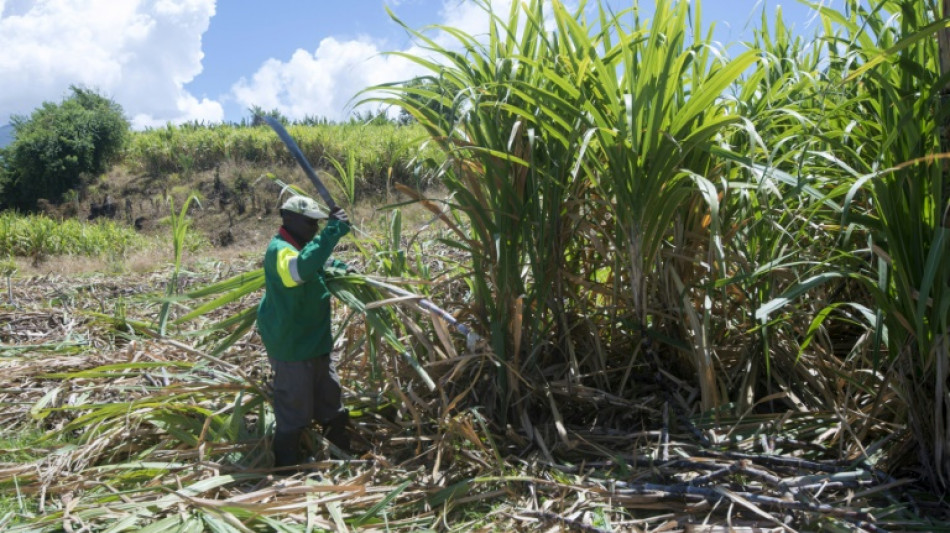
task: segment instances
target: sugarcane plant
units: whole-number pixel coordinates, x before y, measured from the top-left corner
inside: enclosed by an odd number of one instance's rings
[[[6,280],[7,288],[8,304],[14,306],[15,304],[13,296],[12,283],[12,277],[16,274],[18,267],[12,256],[9,256],[0,262],[0,276],[3,276]]]
[[[192,202],[198,202],[196,195],[190,195],[183,204],[180,212],[176,214],[173,199],[170,199],[172,240],[173,246],[173,258],[172,271],[166,287],[166,299],[162,304],[157,319],[158,335],[165,336],[172,306],[172,299],[177,295],[179,288],[179,279],[190,220],[187,215]]]
[[[938,472],[946,462],[948,411],[944,397],[947,367],[946,234],[947,187],[937,125],[946,121],[935,33],[948,25],[936,1],[846,2],[843,12],[815,4],[819,27],[814,40],[795,40],[780,19],[759,29],[747,50],[730,59],[701,24],[700,2],[658,2],[649,21],[641,21],[639,6],[616,14],[596,5],[592,23],[585,3],[571,12],[560,3],[534,1],[498,13],[482,2],[491,22],[486,38],[438,26],[455,45],[407,28],[427,54],[395,53],[428,70],[422,78],[370,88],[365,99],[398,106],[416,119],[446,156],[435,171],[450,194],[442,202],[411,191],[454,235],[447,242],[472,259],[464,278],[472,293],[470,309],[500,362],[493,390],[494,421],[536,427],[538,410],[550,409],[548,420],[562,420],[562,409],[550,395],[552,382],[591,386],[621,396],[630,394],[629,377],[648,364],[686,365],[683,378],[699,386],[698,413],[743,415],[766,398],[770,409],[833,410],[843,403],[874,414],[863,422],[849,416],[833,440],[861,454],[861,439],[896,439],[890,424],[911,428]],[[888,405],[896,395],[907,402],[897,417]],[[895,444],[891,458],[897,468],[903,444]],[[950,475],[934,474],[939,486]]]
[[[493,351],[504,363],[497,377],[497,421],[506,423],[514,405],[539,384],[524,377],[552,365],[557,375],[584,374],[607,390],[624,390],[623,381],[606,378],[607,356],[599,347],[593,359],[578,354],[577,343],[588,341],[580,331],[600,330],[605,343],[656,333],[666,328],[655,312],[653,296],[647,294],[660,271],[660,249],[672,232],[672,222],[697,190],[712,202],[717,199],[708,174],[714,137],[739,119],[725,114],[717,99],[756,59],[752,50],[730,61],[714,56],[697,20],[695,33],[689,34],[688,3],[659,2],[651,27],[641,26],[636,8],[613,14],[601,6],[594,21],[588,22],[585,4],[572,12],[559,2],[534,2],[513,5],[506,16],[483,4],[492,21],[487,42],[454,29],[447,31],[467,53],[461,55],[419,32],[409,30],[438,60],[400,53],[430,71],[423,82],[374,87],[374,100],[400,106],[418,121],[447,156],[438,173],[452,198],[445,206],[425,202],[456,234],[451,244],[472,257],[468,281],[474,293],[473,313],[491,340]],[[708,350],[698,350],[691,359],[702,372],[704,406],[716,405],[716,386]],[[599,314],[598,309],[608,310],[602,328],[589,320],[575,319]],[[689,83],[672,82],[685,76]]]
[[[854,67],[842,83],[861,85],[859,97],[848,103],[847,108],[870,119],[847,133],[833,132],[842,152],[863,155],[850,161],[857,173],[846,198],[856,209],[846,211],[842,223],[860,225],[868,229],[865,241],[856,244],[864,262],[862,279],[887,323],[887,358],[874,362],[891,368],[897,389],[905,401],[897,416],[907,425],[919,455],[901,460],[924,460],[930,480],[937,486],[950,487],[950,398],[947,394],[950,371],[950,238],[947,220],[950,209],[950,186],[940,135],[950,113],[943,94],[948,77],[941,74],[936,34],[950,25],[937,0],[886,5],[900,15],[898,24],[889,23],[888,9],[870,10],[858,2],[848,1],[845,12],[832,14],[846,30],[850,43],[859,43],[845,59]]]

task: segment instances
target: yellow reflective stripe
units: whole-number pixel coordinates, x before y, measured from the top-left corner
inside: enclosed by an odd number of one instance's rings
[[[285,287],[294,287],[302,283],[296,270],[296,263],[298,252],[291,248],[281,248],[277,253],[277,271]]]

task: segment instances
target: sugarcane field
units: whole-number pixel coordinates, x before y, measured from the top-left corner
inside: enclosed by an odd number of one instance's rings
[[[140,118],[106,93],[76,82],[62,99],[14,116],[0,159],[0,532],[539,531],[704,533],[950,531],[950,0],[838,0],[800,3],[811,21],[806,31],[756,2],[742,42],[721,42],[704,1],[467,0],[451,7],[485,18],[485,28],[420,24],[400,17],[401,1],[375,4],[414,46],[381,51],[415,68],[412,78],[355,86],[348,119],[300,115],[288,106],[252,105],[241,120],[138,126]],[[28,5],[0,3],[0,44],[7,18],[28,17]],[[261,74],[234,90],[274,80]]]

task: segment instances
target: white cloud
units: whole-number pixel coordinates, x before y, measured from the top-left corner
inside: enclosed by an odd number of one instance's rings
[[[484,42],[488,39],[489,22],[491,17],[481,4],[468,0],[444,0],[441,12],[442,20],[440,24],[460,30]],[[496,18],[504,22],[508,21],[513,0],[490,0],[491,8]],[[542,4],[544,26],[547,31],[555,31],[556,27],[550,3]],[[448,33],[442,32],[433,39],[441,46],[450,47],[457,45],[457,40]],[[580,4],[575,0],[561,0],[562,5],[568,13],[574,13]],[[527,16],[522,11],[519,15],[520,26],[516,30],[519,34],[523,31]]]
[[[4,122],[10,114],[28,114],[45,101],[59,102],[66,94],[70,85],[79,85],[98,90],[119,103],[136,127],[186,121],[222,121],[224,113],[220,103],[205,99],[199,101],[182,87],[201,72],[201,39],[215,10],[215,0],[0,0],[0,79],[4,80],[0,96],[0,122]]]
[[[425,69],[413,62],[398,56],[382,54],[387,50],[383,43],[364,37],[360,39],[343,41],[332,38],[323,39],[315,51],[297,50],[289,60],[270,59],[263,63],[250,79],[242,78],[232,87],[231,96],[245,108],[257,106],[265,110],[277,109],[291,119],[300,119],[306,116],[326,117],[332,120],[345,119],[354,96],[364,88],[381,83],[403,81],[425,73]],[[445,0],[440,11],[441,24],[451,26],[477,37],[487,34],[489,15],[475,2],[460,0]],[[511,4],[511,0],[492,0],[494,11],[506,19]],[[442,46],[455,47],[459,42],[445,33],[432,36]],[[418,47],[402,51],[424,57],[428,54]],[[389,5],[396,5],[398,1],[388,0]]]
[[[479,3],[461,0],[447,0],[443,3],[441,14],[443,20],[441,24],[450,27],[455,28],[475,37],[481,37],[488,32],[489,14]],[[491,0],[491,7],[495,14],[503,20],[507,20],[511,5],[511,0]],[[436,37],[436,41],[443,46],[450,46],[456,43],[455,39],[446,34],[442,34]]]
[[[61,101],[72,84],[96,89],[121,104],[136,128],[188,121],[218,122],[224,120],[224,110],[220,101],[192,96],[184,87],[202,72],[201,40],[215,12],[215,0],[0,0],[0,124],[11,114],[28,114],[45,101]],[[354,96],[365,87],[381,83],[406,80],[425,72],[423,68],[401,57],[383,54],[391,47],[368,36],[348,41],[330,37],[323,39],[315,50],[298,49],[292,56],[267,60],[249,77],[238,80],[223,99],[241,104],[245,109],[254,106],[279,110],[289,117],[324,116],[333,119],[344,119]],[[477,36],[485,36],[489,16],[477,3],[466,0],[443,0],[438,22]],[[505,18],[512,0],[493,0],[494,9]],[[446,46],[457,46],[457,42],[446,34],[432,34],[433,39]],[[415,4],[422,0],[384,0],[388,5]],[[425,56],[424,50],[414,48],[402,51]]]
[[[313,53],[298,49],[287,62],[274,59],[267,60],[249,80],[242,78],[232,88],[233,97],[246,108],[258,106],[265,110],[278,109],[289,118],[298,119],[308,116],[326,117],[332,120],[344,119],[352,99],[361,89],[381,83],[408,79],[422,72],[415,64],[403,58],[383,54],[378,44],[367,38],[356,40],[340,41],[334,38],[324,38]]]

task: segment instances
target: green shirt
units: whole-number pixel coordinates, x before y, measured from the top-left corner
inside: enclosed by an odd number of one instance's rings
[[[331,252],[341,237],[349,232],[349,225],[332,218],[317,236],[299,250],[279,234],[271,240],[264,257],[265,293],[258,307],[257,326],[268,354],[272,358],[285,361],[300,361],[329,354],[332,349],[331,315],[330,292],[326,284],[324,268],[328,264],[334,268],[347,268],[345,263],[330,259]]]

